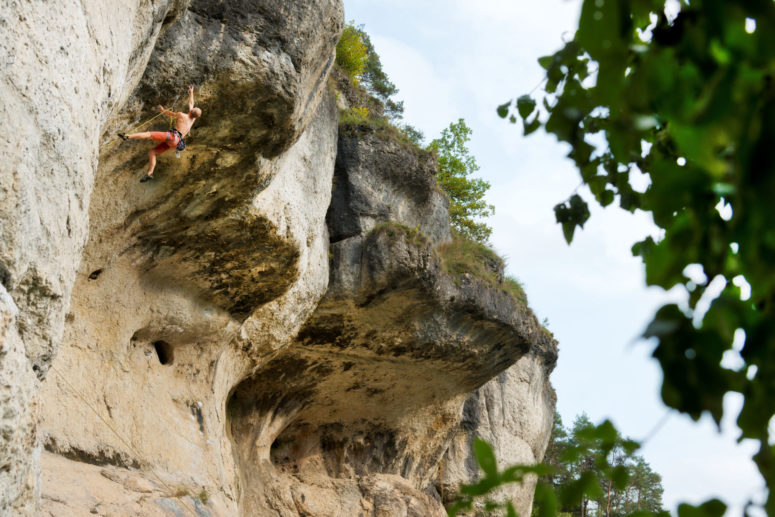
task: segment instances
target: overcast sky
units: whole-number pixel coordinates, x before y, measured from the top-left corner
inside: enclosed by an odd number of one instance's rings
[[[666,507],[674,512],[679,501],[699,503],[715,495],[736,506],[728,515],[742,515],[742,504],[751,497],[761,498],[763,483],[749,457],[755,449],[751,443],[736,444],[734,426],[728,423],[720,435],[708,419],[696,424],[684,416],[669,413],[659,399],[661,372],[650,356],[651,345],[638,339],[656,309],[670,295],[644,286],[642,264],[631,256],[630,246],[645,235],[657,235],[649,217],[642,213],[633,215],[613,207],[604,211],[591,205],[592,217],[568,247],[554,221],[553,206],[571,195],[580,183],[578,172],[564,156],[568,149],[543,132],[524,138],[519,127],[503,121],[494,113],[497,105],[535,89],[544,76],[535,59],[559,48],[577,24],[580,1],[435,0],[344,0],[347,20],[364,25],[382,60],[383,68],[400,91],[397,97],[405,102],[405,120],[423,131],[428,139],[436,138],[444,127],[462,117],[473,130],[470,148],[481,166],[480,175],[492,184],[488,199],[497,209],[492,219],[494,248],[508,260],[508,272],[523,281],[532,308],[542,321],[545,317],[560,344],[560,359],[551,379],[558,393],[558,408],[567,426],[583,411],[596,422],[609,417],[625,435],[641,440],[657,429],[641,452],[656,471],[663,476]],[[729,395],[726,406],[734,410],[740,401]]]

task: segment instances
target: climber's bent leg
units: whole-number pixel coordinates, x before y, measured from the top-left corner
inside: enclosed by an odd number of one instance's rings
[[[167,140],[168,136],[168,132],[161,132],[156,131],[152,132],[143,132],[133,133],[125,135],[127,139],[152,139],[156,141],[163,142]]]

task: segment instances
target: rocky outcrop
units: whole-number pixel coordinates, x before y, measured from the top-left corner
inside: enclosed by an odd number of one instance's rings
[[[443,515],[440,492],[453,495],[457,481],[471,480],[470,441],[474,433],[491,438],[507,461],[541,459],[554,402],[548,380],[557,348],[526,307],[503,290],[470,276],[448,276],[436,248],[450,239],[446,199],[436,186],[434,158],[366,127],[338,128],[334,84],[330,79],[334,47],[343,24],[342,3],[262,0],[137,2],[13,3],[0,14],[0,51],[15,58],[14,67],[0,79],[1,152],[12,158],[0,187],[0,515]],[[153,182],[139,185],[149,145],[114,140],[116,130],[160,128],[152,117],[155,103],[183,110],[187,83],[194,83],[202,114],[179,160],[171,152],[160,157]],[[530,487],[511,494],[529,507]],[[54,33],[74,34],[65,40],[49,37]]]
[[[523,357],[525,361],[500,380],[500,385],[520,399],[499,398],[504,414],[515,413],[505,428],[487,429],[506,460],[535,461],[541,458],[548,438],[554,401],[547,379],[556,359],[556,346],[528,309],[503,290],[488,287],[484,281],[470,277],[459,283],[445,272],[434,245],[450,239],[445,197],[438,193],[432,159],[363,128],[356,134],[341,131],[332,202],[327,217],[331,239],[331,277],[327,293],[293,342],[237,387],[230,402],[231,427],[245,478],[243,485],[262,489],[246,494],[245,509],[255,515],[445,515],[436,486],[445,473],[438,469],[451,442],[450,456],[470,455],[470,438],[484,429],[464,422],[473,410],[464,404],[470,393]],[[471,481],[477,472],[468,465],[463,474],[448,472],[446,483],[456,474],[458,481]],[[530,506],[532,487],[511,491]],[[515,435],[532,453],[508,442]],[[486,386],[481,396],[492,396]]]

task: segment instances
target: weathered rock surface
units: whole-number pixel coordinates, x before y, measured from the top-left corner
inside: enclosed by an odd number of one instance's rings
[[[479,437],[489,442],[495,450],[501,468],[517,464],[533,464],[542,460],[549,440],[556,398],[554,391],[549,382],[547,372],[553,368],[556,356],[534,349],[520,359],[511,367],[484,385],[465,401],[462,419],[443,461],[437,482],[442,485],[445,503],[453,501],[459,496],[459,486],[464,483],[470,484],[479,480],[481,474],[472,452],[473,437]],[[511,500],[520,515],[529,515],[532,503],[535,480],[519,485],[508,485],[499,490],[493,497],[499,500]]]
[[[27,374],[33,369],[43,378],[61,341],[55,372],[44,386],[43,439],[52,450],[83,460],[186,472],[173,478],[205,486],[213,483],[227,500],[235,484],[222,423],[212,437],[201,429],[210,417],[222,420],[228,389],[265,354],[293,336],[325,290],[327,279],[327,236],[324,223],[336,146],[336,112],[326,81],[343,18],[340,2],[243,2],[218,12],[220,2],[86,2],[82,5],[14,4],[3,10],[3,52],[16,60],[2,84],[3,153],[11,157],[11,175],[2,179],[0,270],[10,298],[4,305],[2,371],[10,370],[2,398],[21,411],[3,411],[2,464],[0,471],[0,509],[14,512],[34,507],[36,499],[36,381]],[[136,183],[144,167],[145,149],[138,145],[117,145],[109,135],[148,118],[152,106],[173,96],[163,88],[185,91],[185,84],[203,79],[197,99],[205,114],[183,159],[173,165],[168,156],[160,158],[158,182],[147,188]],[[175,359],[166,370],[154,370],[155,349],[168,348]]]
[[[435,247],[450,240],[446,199],[436,186],[434,159],[365,127],[339,131],[331,73],[334,47],[344,22],[341,1],[218,0],[103,2],[12,2],[0,12],[0,58],[14,55],[14,66],[0,77],[0,150],[11,162],[0,182],[0,515],[407,515],[444,515],[440,494],[454,494],[457,482],[476,479],[469,457],[474,433],[492,440],[504,462],[539,460],[546,445],[554,402],[548,376],[556,358],[556,346],[524,304],[470,276],[455,280],[446,274]],[[196,96],[203,113],[180,160],[170,152],[160,158],[153,183],[139,184],[150,144],[112,140],[115,131],[136,128],[153,116],[156,103],[182,110],[187,83],[197,84]],[[529,509],[531,487],[508,493]],[[144,129],[163,129],[167,122],[155,119]]]
[[[186,3],[182,0],[105,2],[100,0],[77,2],[5,1],[0,12],[0,128],[0,154],[6,159],[0,189],[0,281],[4,293],[0,317],[3,338],[0,353],[1,391],[0,432],[0,512],[25,512],[36,502],[37,454],[34,450],[38,380],[45,376],[61,338],[76,271],[87,235],[89,202],[96,170],[100,134],[108,118],[124,103],[142,75],[165,20],[174,20]]]
[[[340,134],[332,203],[327,216],[332,241],[331,278],[327,294],[292,343],[237,387],[231,400],[232,429],[247,486],[264,488],[247,494],[244,508],[254,514],[299,515],[315,507],[318,515],[445,515],[436,487],[442,457],[452,441],[450,456],[469,455],[472,432],[490,433],[506,460],[537,461],[546,447],[555,400],[547,379],[556,359],[556,346],[528,310],[504,291],[487,287],[484,282],[471,277],[458,284],[444,271],[431,241],[422,232],[401,225],[410,224],[440,241],[449,236],[445,199],[435,192],[434,169],[395,142],[380,138],[365,128],[360,136]],[[505,428],[488,429],[481,426],[466,426],[463,406],[468,394],[522,358],[526,359],[517,369],[519,378],[499,381],[517,400],[499,397]],[[520,497],[521,507],[530,507],[532,486],[508,494]],[[476,472],[464,469],[456,481],[471,481]],[[525,444],[513,446],[508,441],[515,436]]]
[[[405,145],[389,138],[381,138],[368,128],[348,129],[341,134],[333,191],[332,208],[328,213],[327,220],[332,242],[336,243],[351,237],[365,235],[379,224],[390,221],[399,222],[422,233],[435,245],[451,240],[446,197],[437,186],[435,178],[436,164],[431,154],[414,152]]]

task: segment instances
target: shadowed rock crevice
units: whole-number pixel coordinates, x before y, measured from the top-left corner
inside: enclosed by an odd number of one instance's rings
[[[94,451],[90,451],[75,447],[61,447],[54,438],[49,438],[44,445],[45,450],[62,456],[71,460],[98,466],[111,465],[124,468],[138,469],[142,466],[137,460],[124,453],[115,450],[101,449]]]
[[[262,217],[250,222],[237,219],[219,220],[219,224],[207,225],[207,218],[199,224],[193,224],[172,218],[164,220],[166,224],[144,230],[137,237],[137,247],[144,258],[143,267],[151,283],[166,279],[185,276],[187,283],[195,285],[201,296],[210,300],[231,313],[235,319],[242,321],[257,307],[279,297],[297,280],[299,251],[283,239],[278,238],[274,225]]]
[[[174,359],[174,350],[169,344],[164,341],[159,340],[154,342],[153,346],[160,364],[165,365],[169,365],[173,363]]]

